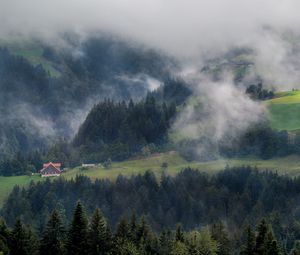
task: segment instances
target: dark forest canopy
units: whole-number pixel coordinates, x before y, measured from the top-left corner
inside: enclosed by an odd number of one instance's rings
[[[240,251],[246,248],[246,238],[258,237],[262,227],[265,232],[271,231],[274,240],[278,241],[278,248],[289,251],[295,246],[300,238],[300,222],[298,201],[300,197],[300,178],[291,178],[268,172],[262,172],[247,167],[227,169],[213,176],[208,175],[192,169],[186,169],[175,177],[162,175],[160,181],[150,172],[128,178],[119,176],[115,182],[104,180],[97,180],[93,182],[85,176],[77,176],[74,180],[68,181],[63,179],[34,183],[25,189],[15,187],[2,209],[2,215],[9,226],[13,227],[18,218],[36,230],[37,235],[45,238],[45,232],[49,231],[49,224],[48,220],[54,209],[60,216],[62,221],[61,226],[70,230],[66,238],[77,238],[74,223],[81,219],[75,219],[74,206],[78,200],[82,201],[87,216],[81,224],[87,225],[87,218],[91,218],[96,208],[100,208],[103,216],[115,234],[134,224],[123,219],[144,217],[150,225],[146,228],[156,235],[166,235],[166,230],[170,228],[173,238],[180,236],[187,238],[189,231],[182,234],[177,233],[178,229],[174,232],[176,224],[180,223],[184,231],[205,230],[205,226],[210,226],[212,237],[217,241],[221,240],[219,231],[226,229],[227,236],[230,240],[231,251],[236,250]],[[273,227],[272,231],[265,222],[260,222],[264,217]],[[134,225],[140,226],[146,223],[142,220],[137,220]],[[258,224],[257,232],[253,234],[253,227]],[[252,242],[252,249],[256,247],[254,238]],[[252,230],[248,229],[245,234],[246,226],[252,226]],[[266,254],[264,253],[244,253],[248,254]],[[222,221],[223,227],[218,225]],[[216,253],[220,254],[233,254],[231,253]]]
[[[119,176],[115,182],[104,180],[97,180],[93,182],[85,176],[77,176],[74,180],[68,181],[61,179],[36,183],[32,183],[27,189],[16,187],[9,196],[1,212],[8,225],[12,226],[17,218],[21,218],[25,222],[41,232],[44,230],[48,217],[55,208],[59,211],[64,219],[71,219],[74,205],[78,200],[82,201],[88,215],[92,214],[96,207],[100,209],[114,231],[122,215],[129,217],[134,211],[138,217],[145,215],[150,225],[154,231],[160,231],[167,228],[172,229],[180,222],[185,230],[191,230],[222,221],[238,239],[242,236],[242,230],[249,224],[253,226],[259,222],[264,217],[275,226],[273,230],[276,237],[280,242],[285,243],[286,249],[291,249],[295,241],[300,239],[300,229],[299,206],[297,202],[300,198],[300,178],[291,178],[268,172],[262,172],[246,167],[241,168],[227,169],[213,176],[208,175],[192,169],[185,169],[175,177],[162,175],[160,181],[150,172],[128,178]]]
[[[94,106],[79,130],[73,141],[73,146],[79,147],[80,152],[91,160],[94,158],[102,161],[108,158],[115,160],[121,160],[127,158],[135,153],[140,153],[142,147],[151,144],[155,146],[164,145],[168,140],[167,134],[171,125],[171,121],[175,118],[176,108],[175,103],[168,106],[165,104],[157,104],[154,96],[147,96],[145,100],[138,103],[131,101],[128,103],[123,102],[117,103],[107,100]]]
[[[16,255],[61,255],[65,254],[76,255],[86,254],[93,255],[117,254],[132,255],[185,255],[192,254],[225,255],[233,254],[250,255],[267,254],[274,255],[285,254],[288,250],[284,243],[278,241],[275,236],[272,229],[272,225],[264,219],[257,225],[256,232],[249,225],[244,231],[240,237],[234,237],[233,233],[220,221],[208,226],[200,227],[191,231],[185,231],[181,225],[177,223],[175,231],[166,229],[159,232],[153,230],[143,215],[140,219],[133,213],[130,218],[122,217],[113,231],[100,210],[96,208],[91,217],[87,217],[85,209],[79,200],[76,205],[69,226],[66,226],[66,222],[59,211],[55,210],[49,215],[45,229],[40,233],[37,234],[32,227],[24,224],[21,220],[17,220],[13,228],[8,228],[4,221],[0,221],[0,253],[5,255],[9,254]],[[299,254],[299,245],[296,243],[291,251],[291,254]]]

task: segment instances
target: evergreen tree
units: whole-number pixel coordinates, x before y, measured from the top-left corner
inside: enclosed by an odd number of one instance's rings
[[[188,255],[190,254],[188,249],[186,245],[182,242],[178,241],[176,241],[173,246],[172,248],[171,255]]]
[[[182,228],[180,224],[179,223],[176,227],[176,231],[175,240],[177,242],[184,242],[184,236],[182,230]]]
[[[162,255],[167,255],[171,253],[171,251],[173,243],[172,235],[170,231],[167,231],[163,230],[160,235],[159,240],[159,254]]]
[[[255,235],[252,230],[250,226],[248,226],[246,230],[246,243],[242,250],[241,254],[244,255],[254,255],[255,249]]]
[[[137,221],[135,212],[133,212],[131,216],[130,225],[130,237],[133,242],[137,243]]]
[[[54,210],[52,213],[42,237],[40,248],[40,254],[43,255],[60,255],[64,253],[64,252],[65,230],[60,216],[57,210]]]
[[[190,254],[202,254],[217,255],[218,249],[218,244],[211,236],[211,234],[208,228],[206,227],[199,232],[199,231],[193,231],[188,233],[187,238],[187,242],[189,249]]]
[[[8,247],[9,235],[10,233],[5,223],[1,218],[0,220],[0,255],[2,251],[2,254],[4,255],[8,254]]]
[[[130,231],[127,219],[126,217],[122,217],[122,218],[119,223],[117,229],[116,233],[115,238],[123,242],[128,239],[128,238],[130,235]]]
[[[87,227],[88,224],[85,212],[83,207],[81,203],[79,201],[77,204],[74,212],[72,221],[68,235],[67,248],[67,253],[70,255],[81,255],[87,252],[87,235],[88,231]]]
[[[89,253],[88,254],[94,255],[107,254],[108,252],[109,246],[107,243],[107,233],[106,235],[107,228],[107,224],[101,213],[99,209],[96,209],[91,220],[88,232],[88,249]]]
[[[32,231],[24,226],[21,221],[22,220],[18,219],[15,225],[11,235],[10,245],[10,255],[32,255],[37,254],[37,241]]]
[[[155,241],[151,232],[150,226],[148,224],[144,216],[143,216],[140,221],[137,227],[136,235],[137,245],[139,248],[141,252],[146,254],[149,253],[151,254],[152,247],[153,241]]]
[[[268,249],[267,244],[267,238],[268,230],[268,225],[265,219],[263,219],[259,225],[257,229],[258,233],[257,237],[256,238],[255,254],[266,254]]]
[[[268,255],[275,254],[273,255],[281,254],[280,248],[279,247],[277,241],[274,236],[272,230],[268,224],[267,223],[265,219],[263,219],[259,225],[257,231],[258,229],[258,234],[256,239],[255,254],[260,255]]]
[[[281,254],[280,247],[279,249],[278,244],[276,240],[273,240],[272,243],[271,242],[269,249],[268,247],[267,255],[279,255]]]
[[[117,227],[117,230],[114,239],[114,247],[112,253],[118,255],[125,255],[136,254],[136,255],[140,254],[137,245],[131,240],[130,239],[131,235],[130,231],[130,227],[129,225],[126,217],[122,217]]]
[[[211,230],[212,238],[218,242],[219,246],[218,255],[226,255],[230,254],[230,241],[228,237],[228,235],[222,222],[220,220],[219,222],[212,225]]]
[[[137,227],[137,234],[136,234],[138,242],[142,242],[146,241],[146,240],[148,237],[150,230],[150,228],[146,221],[145,217],[143,216],[140,221],[140,222]]]

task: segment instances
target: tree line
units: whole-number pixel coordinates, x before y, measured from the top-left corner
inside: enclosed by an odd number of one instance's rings
[[[231,254],[250,255],[280,255],[287,254],[283,246],[276,238],[273,233],[272,226],[264,219],[260,222],[255,231],[249,226],[245,230],[237,245],[232,238],[233,234],[227,230],[222,222],[218,222],[209,226],[205,226],[188,231],[184,231],[179,223],[174,230],[166,229],[156,233],[147,222],[144,216],[138,219],[133,212],[130,218],[122,217],[113,231],[99,209],[95,209],[89,221],[89,219],[83,206],[79,200],[76,205],[70,222],[68,226],[61,216],[58,210],[55,209],[48,218],[45,229],[39,234],[30,226],[26,225],[18,218],[13,227],[9,229],[3,220],[0,221],[0,254],[5,255],[79,255],[83,254],[96,255],[194,255],[202,254],[213,255],[227,255]],[[292,255],[300,254],[299,246],[295,246],[290,253]]]
[[[81,157],[89,161],[99,162],[109,158],[113,160],[123,160],[134,154],[140,153],[142,148],[148,145],[156,146],[161,146],[168,142],[167,133],[171,125],[171,121],[175,118],[176,111],[176,107],[175,103],[168,105],[164,103],[158,104],[154,96],[148,95],[145,100],[135,103],[131,100],[127,103],[124,102],[118,103],[108,100],[106,100],[94,106],[81,126],[72,143],[74,147],[79,149]]]
[[[249,225],[254,226],[264,217],[273,227],[273,232],[277,240],[284,245],[284,249],[290,251],[300,239],[300,223],[298,203],[294,202],[300,200],[300,178],[291,178],[270,172],[263,172],[247,167],[239,167],[222,171],[216,175],[210,176],[199,171],[190,169],[186,169],[173,178],[162,173],[159,179],[150,172],[128,178],[120,175],[115,181],[103,180],[97,180],[93,182],[85,176],[78,176],[74,179],[69,181],[62,178],[42,182],[32,183],[25,189],[16,186],[8,197],[0,213],[11,228],[18,217],[41,233],[44,231],[48,218],[54,209],[58,210],[62,218],[66,220],[72,218],[73,207],[77,200],[81,201],[86,209],[87,215],[91,216],[96,207],[100,208],[108,223],[115,229],[120,218],[125,215],[129,215],[134,211],[138,217],[145,215],[150,226],[156,232],[160,232],[164,229],[172,229],[179,222],[186,231],[222,221],[234,235],[234,242],[238,242],[242,237],[242,230]]]
[[[127,103],[125,101],[119,102],[114,102],[110,100],[106,100],[94,106],[72,141],[61,139],[57,141],[48,149],[33,151],[29,153],[23,153],[19,152],[9,157],[0,160],[0,175],[7,176],[29,174],[34,173],[41,169],[42,163],[48,161],[53,161],[61,162],[64,167],[73,167],[85,162],[92,163],[104,162],[108,160],[120,161],[135,155],[148,154],[163,150],[168,142],[168,131],[175,116],[176,112],[176,106],[173,102],[168,105],[164,103],[158,103],[154,96],[148,95],[145,100],[135,103],[131,100]]]

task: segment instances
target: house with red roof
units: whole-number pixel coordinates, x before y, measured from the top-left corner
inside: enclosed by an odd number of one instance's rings
[[[61,163],[54,163],[51,162],[43,164],[43,168],[40,171],[41,177],[47,177],[60,176],[61,174]]]

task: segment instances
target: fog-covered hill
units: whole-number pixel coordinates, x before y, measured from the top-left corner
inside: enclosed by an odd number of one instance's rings
[[[19,151],[24,152],[43,148],[61,137],[71,138],[85,117],[90,108],[95,104],[107,98],[115,100],[139,100],[145,96],[147,92],[156,89],[165,81],[169,84],[173,82],[171,72],[176,66],[175,61],[159,52],[134,44],[130,44],[123,40],[110,37],[98,37],[79,42],[75,40],[68,39],[67,46],[56,47],[47,45],[39,41],[25,42],[2,42],[0,52],[0,87],[1,91],[0,126],[0,134],[1,156],[10,155]]]

